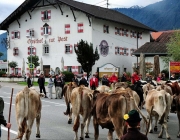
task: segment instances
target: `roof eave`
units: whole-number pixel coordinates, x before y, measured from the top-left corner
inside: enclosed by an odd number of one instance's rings
[[[143,54],[146,56],[156,56],[154,55],[165,56],[169,54],[165,53],[142,53]],[[141,53],[135,53],[131,54],[137,57],[139,57]]]

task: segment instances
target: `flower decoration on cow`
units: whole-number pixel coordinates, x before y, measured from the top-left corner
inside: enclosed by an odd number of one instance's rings
[[[129,119],[129,115],[127,114],[124,115],[124,120],[125,120]]]

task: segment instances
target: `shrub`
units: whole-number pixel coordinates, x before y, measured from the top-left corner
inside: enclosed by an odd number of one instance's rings
[[[68,71],[63,71],[65,72],[61,72],[65,75],[65,81],[67,82],[71,82],[73,77],[74,77],[74,74],[73,73]]]
[[[0,77],[1,77],[7,73],[3,71],[0,71]]]

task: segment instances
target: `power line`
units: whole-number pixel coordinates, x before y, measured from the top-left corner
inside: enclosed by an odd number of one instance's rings
[[[93,5],[96,5],[105,1],[107,0],[104,0],[95,4]]]

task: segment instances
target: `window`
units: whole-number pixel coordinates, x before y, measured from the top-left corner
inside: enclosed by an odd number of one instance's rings
[[[65,34],[70,34],[70,24],[65,24]]]
[[[12,31],[11,34],[11,38],[14,39],[20,39],[20,32],[18,31]]]
[[[16,47],[14,48],[13,49],[13,55],[16,56],[19,54],[19,51],[17,47]]]
[[[136,38],[137,33],[136,32],[132,30],[130,35],[131,39],[132,37]]]
[[[51,28],[46,22],[43,26],[42,28],[41,26],[41,35],[51,35]]]
[[[122,55],[127,56],[129,55],[128,52],[128,48],[124,48],[120,47],[119,50],[120,48],[120,53],[118,54]]]
[[[83,33],[83,23],[78,23],[78,33]]]
[[[34,37],[34,30],[32,29],[28,30],[26,30],[26,36],[28,37],[32,37],[30,36]]]
[[[72,67],[71,66],[67,66],[67,71],[72,72]]]
[[[109,33],[109,26],[105,25],[104,26],[104,33]]]
[[[44,47],[44,54],[49,54],[49,46],[47,45],[45,46]]]
[[[41,20],[47,20],[51,19],[51,10],[47,10],[45,11],[41,11]]]
[[[137,49],[131,49],[130,51],[132,57],[133,54],[136,50]]]
[[[68,44],[66,44],[65,47],[65,53],[72,53],[72,45]]]
[[[126,29],[122,29],[122,36],[127,36],[128,38],[128,30]]]
[[[28,55],[32,55],[30,54],[35,55],[36,55],[36,48],[32,46],[33,47],[29,46],[28,49]]]

